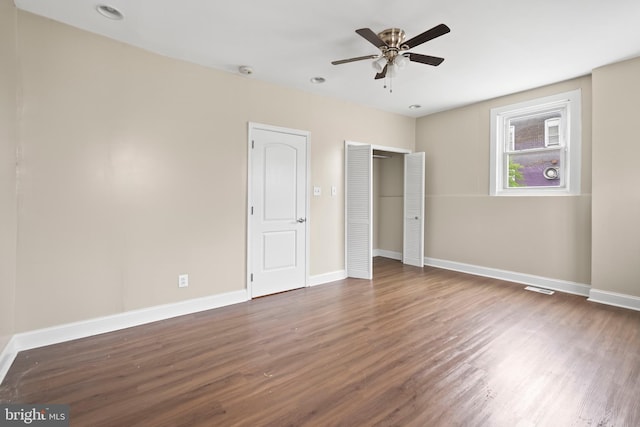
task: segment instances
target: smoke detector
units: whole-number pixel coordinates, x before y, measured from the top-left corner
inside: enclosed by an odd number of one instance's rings
[[[238,68],[238,70],[241,74],[248,75],[252,75],[254,72],[253,68],[249,66],[243,65]]]

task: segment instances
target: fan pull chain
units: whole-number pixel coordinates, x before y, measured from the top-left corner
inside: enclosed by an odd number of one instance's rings
[[[389,93],[393,93],[392,82],[392,78],[390,77],[385,77],[383,89],[387,89],[388,86],[389,88]],[[389,81],[389,85],[387,85],[387,78]]]

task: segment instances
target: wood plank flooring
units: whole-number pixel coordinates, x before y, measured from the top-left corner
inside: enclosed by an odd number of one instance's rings
[[[549,296],[523,290],[523,286],[439,269],[409,267],[392,260],[376,258],[374,281],[352,279],[257,299],[250,302],[19,353],[0,389],[0,402],[71,404],[71,426],[594,426],[640,426],[640,313],[591,303],[581,297],[557,293]]]

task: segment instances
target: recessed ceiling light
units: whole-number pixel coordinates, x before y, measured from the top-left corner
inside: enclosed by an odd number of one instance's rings
[[[418,104],[412,104],[414,105],[410,105],[408,108],[413,110],[421,108],[422,106]]]
[[[325,78],[321,77],[312,77],[310,80],[311,83],[316,84],[321,84],[325,82],[326,80]]]
[[[121,20],[125,17],[124,16],[119,10],[114,7],[102,4],[97,6],[96,9],[100,14],[107,18],[114,20]]]

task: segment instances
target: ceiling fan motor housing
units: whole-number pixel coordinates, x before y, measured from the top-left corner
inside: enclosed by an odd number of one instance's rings
[[[404,30],[397,28],[390,28],[378,33],[378,37],[387,45],[380,48],[383,56],[386,60],[387,63],[392,64],[396,62],[396,57],[401,56],[400,51],[408,49],[408,46],[401,46],[405,39],[405,34]],[[400,65],[399,60],[397,65]]]
[[[386,43],[387,47],[393,48],[400,49],[401,45],[405,39],[405,34],[404,30],[396,28],[390,28],[378,33],[379,38]]]

